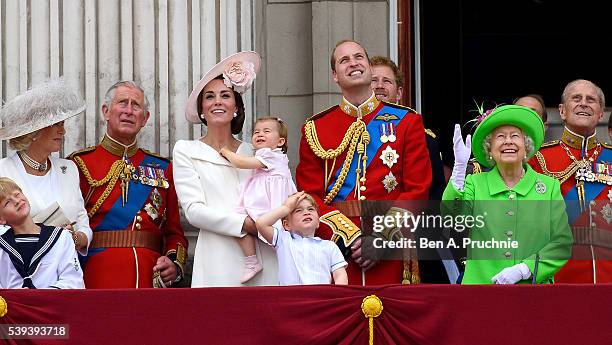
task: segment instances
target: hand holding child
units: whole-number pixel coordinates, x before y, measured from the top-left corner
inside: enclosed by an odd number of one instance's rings
[[[219,150],[219,154],[224,157],[227,158],[227,152],[231,151],[226,147],[224,147]]]

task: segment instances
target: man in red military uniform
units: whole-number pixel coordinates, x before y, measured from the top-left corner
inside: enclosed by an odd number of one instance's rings
[[[423,124],[420,115],[408,108],[377,100],[370,87],[372,79],[371,68],[365,49],[357,42],[346,40],[338,43],[331,54],[332,77],[342,90],[343,98],[340,104],[311,117],[304,125],[300,147],[300,159],[296,173],[297,189],[304,190],[315,198],[319,204],[322,224],[317,232],[320,237],[334,240],[345,254],[351,257],[347,271],[350,284],[367,285],[401,283],[415,283],[419,281],[418,268],[416,257],[405,260],[388,260],[377,262],[362,255],[360,200],[427,200],[431,177],[431,168],[425,141]]]
[[[181,281],[185,268],[187,241],[181,228],[177,196],[174,188],[171,162],[138,147],[136,137],[149,118],[148,103],[141,87],[129,80],[115,83],[106,93],[106,101],[101,110],[107,123],[107,131],[100,145],[73,153],[70,157],[78,166],[81,180],[80,185],[94,234],[84,269],[85,288],[129,288],[166,287]]]
[[[572,258],[555,276],[555,283],[612,283],[611,239],[612,205],[612,165],[612,148],[606,144],[599,141],[596,136],[596,126],[603,117],[605,106],[604,94],[598,86],[588,80],[576,80],[569,83],[565,88],[562,95],[562,102],[559,106],[560,115],[565,125],[561,139],[543,145],[529,163],[536,171],[557,178],[561,184],[561,190],[568,208],[568,216],[573,229],[574,239]]]

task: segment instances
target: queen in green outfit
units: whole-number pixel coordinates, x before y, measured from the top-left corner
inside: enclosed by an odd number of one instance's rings
[[[490,284],[543,283],[552,282],[554,275],[565,263],[571,255],[572,236],[558,180],[535,172],[526,162],[542,145],[544,134],[544,126],[539,116],[529,108],[515,105],[506,105],[480,116],[473,138],[473,146],[469,134],[464,143],[459,125],[455,125],[454,144],[455,163],[451,179],[443,194],[443,209],[445,213],[468,215],[481,218],[470,231],[469,240],[463,240],[469,253],[462,284]],[[486,172],[466,176],[467,163],[470,157],[470,148],[479,163],[492,169]]]

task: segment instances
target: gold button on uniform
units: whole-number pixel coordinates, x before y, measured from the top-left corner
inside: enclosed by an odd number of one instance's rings
[[[510,200],[514,199],[515,198],[515,194],[514,193],[510,193],[508,197]]]
[[[513,216],[514,214],[514,212],[509,210],[509,211],[506,212],[506,215],[509,216]]]
[[[504,253],[504,254],[506,258],[510,258],[512,255],[512,253],[508,251]]]
[[[136,223],[135,226],[138,230],[139,229],[141,228],[141,224],[140,223]]]
[[[137,216],[136,219],[137,222],[141,222],[142,221],[142,217],[141,216]]]
[[[507,231],[506,234],[508,237],[512,237],[513,235],[513,231]]]

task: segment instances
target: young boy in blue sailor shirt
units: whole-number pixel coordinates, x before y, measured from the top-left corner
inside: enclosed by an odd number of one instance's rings
[[[69,231],[60,227],[46,226],[42,224],[35,224],[30,214],[30,207],[29,202],[18,185],[9,178],[0,177],[0,224],[9,226],[0,235],[0,288],[45,288],[68,289],[84,288],[82,271],[77,257],[73,237]]]
[[[319,216],[316,202],[311,196],[303,192],[298,192],[289,197],[283,205],[259,217],[256,222],[259,233],[273,246],[277,253],[279,269],[279,285],[331,284],[333,279],[334,284],[346,285],[348,281],[346,270],[347,262],[334,242],[313,237],[319,225]],[[272,226],[281,218],[283,226],[287,231]]]

